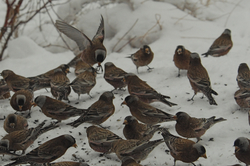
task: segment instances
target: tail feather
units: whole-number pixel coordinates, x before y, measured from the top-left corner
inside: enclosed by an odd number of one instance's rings
[[[10,159],[12,160],[17,160],[13,162],[6,165],[4,166],[17,166],[15,165],[23,164],[27,163],[27,156],[23,156],[14,158]]]
[[[208,55],[208,52],[202,54],[200,55],[205,55],[205,57],[208,57],[209,53]]]
[[[228,119],[221,118],[215,119],[215,116],[208,118],[206,123],[203,128],[205,129],[209,129],[211,127],[215,124],[219,122],[225,121]]]
[[[177,105],[177,104],[171,102],[165,99],[166,98],[161,98],[160,101],[165,104],[166,104],[171,107]]]
[[[202,89],[203,94],[209,99],[209,100],[210,105],[217,105],[217,104],[213,97],[212,98],[212,94],[218,95],[217,92],[216,92],[210,88],[208,87],[204,89]]]

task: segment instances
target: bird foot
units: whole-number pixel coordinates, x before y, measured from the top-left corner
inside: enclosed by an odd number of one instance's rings
[[[147,70],[150,72],[155,68],[151,68],[149,66]]]
[[[186,100],[188,101],[195,101],[192,99],[193,98]]]
[[[95,68],[97,69],[95,69],[97,74],[102,74],[103,73],[103,69],[101,65],[100,65]],[[101,71],[101,72],[98,71],[102,70]]]
[[[207,141],[214,141],[214,138],[211,138]]]

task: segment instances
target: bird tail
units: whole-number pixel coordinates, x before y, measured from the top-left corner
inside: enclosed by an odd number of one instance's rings
[[[48,131],[56,128],[60,126],[56,124],[58,123],[51,123],[51,124],[47,126],[42,128],[38,134],[39,136],[44,133]]]
[[[202,54],[200,54],[205,56],[203,57],[208,57],[209,53],[208,55],[208,52]]]
[[[13,162],[3,166],[14,166],[27,163],[26,160],[27,162],[27,156],[20,156],[22,157],[17,157],[10,159],[13,160],[17,160]]]
[[[217,105],[217,104],[213,97],[212,98],[212,94],[218,95],[219,94],[210,88],[207,89],[203,91],[204,94],[209,100],[210,105]]]
[[[207,119],[205,124],[203,128],[207,130],[208,129],[214,125],[215,124],[219,122],[226,121],[226,119],[222,118],[215,119],[215,116],[214,116],[212,117],[211,117]]]
[[[159,98],[159,102],[160,101],[165,104],[166,104],[171,107],[175,105],[178,105],[176,104],[171,102],[167,100],[165,100],[167,99],[165,98],[170,99],[170,97],[165,95],[163,95],[159,93],[157,94],[157,98]]]
[[[67,123],[67,125],[70,125],[74,127],[78,127],[80,124],[84,123],[87,119],[86,115],[87,115],[89,111],[90,110],[86,111],[82,114],[81,115],[78,119],[70,123]]]

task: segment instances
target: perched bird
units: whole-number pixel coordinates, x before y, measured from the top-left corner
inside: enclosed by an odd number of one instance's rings
[[[196,92],[202,92],[209,100],[210,105],[218,105],[212,96],[212,94],[217,95],[218,95],[211,87],[210,79],[206,69],[205,69],[201,63],[201,61],[199,55],[196,53],[191,53],[190,63],[189,68],[187,72],[187,75],[193,90],[194,90],[194,94],[192,98],[189,100],[193,100],[194,96],[198,93]]]
[[[89,107],[87,112],[81,115],[78,119],[71,123],[68,123],[68,125],[70,125],[74,127],[78,127],[81,124],[85,122],[91,123],[92,124],[99,125],[105,121],[115,112],[115,108],[113,103],[114,95],[112,92],[106,91],[108,92],[104,92],[99,98],[99,100],[94,103]]]
[[[51,78],[50,84],[51,86],[51,94],[58,100],[67,100],[69,103],[68,95],[70,94],[71,90],[70,85],[69,87],[70,82],[69,78],[66,76],[62,70],[63,69],[58,68],[54,70],[54,73],[52,77]]]
[[[208,51],[207,52],[202,54],[203,56],[204,54],[206,58],[209,54],[210,55],[214,57],[217,57],[222,56],[227,54],[233,46],[233,43],[231,39],[231,30],[227,29],[225,29],[223,33],[216,39],[210,47]]]
[[[89,94],[91,89],[96,85],[96,73],[94,68],[92,67],[90,68],[87,69],[87,70],[80,74],[69,84],[72,88],[74,92],[78,94],[78,99],[79,99],[81,94],[86,94],[86,93],[92,98],[90,94]]]
[[[183,112],[177,112],[175,117],[177,124],[176,122],[175,128],[178,134],[183,137],[190,138],[197,138],[197,143],[200,139],[201,141],[200,137],[205,134],[206,131],[215,124],[219,122],[226,121],[226,119],[222,118],[215,119],[215,116],[213,116],[209,118],[200,118],[190,117],[187,113]]]
[[[199,157],[203,157],[207,159],[205,147],[200,144],[190,140],[181,138],[173,135],[166,129],[163,129],[162,131],[162,135],[168,148],[169,148],[171,156],[174,158],[174,166],[176,165],[176,161],[179,160],[186,163],[191,163],[194,165],[196,164],[192,163],[199,159]]]
[[[247,165],[245,166],[250,165],[250,140],[247,138],[244,137],[241,137],[237,138],[234,142],[235,149],[235,153],[234,153],[237,159],[242,162],[246,164]]]
[[[238,74],[236,79],[239,87],[241,88],[239,89],[244,89],[242,88],[250,90],[250,71],[248,65],[245,63],[241,63],[239,66],[238,70]]]
[[[83,61],[79,58],[76,62],[75,71],[75,75],[77,76],[84,72],[90,68],[92,67],[87,63]]]
[[[48,163],[53,161],[61,157],[67,150],[69,148],[73,146],[73,147],[77,147],[75,138],[70,135],[66,134],[52,139],[44,143],[38,147],[34,149],[25,155],[11,159],[11,160],[15,160],[15,162],[5,165],[6,166],[14,166],[20,164],[30,163],[34,162],[39,163]]]
[[[79,109],[70,105],[67,104],[61,101],[51,98],[47,96],[39,95],[41,96],[36,97],[33,104],[35,107],[36,105],[40,107],[42,111],[46,116],[51,118],[56,119],[60,122],[61,120],[65,120],[71,117],[79,116],[84,113],[88,112],[88,110],[86,109]]]
[[[101,22],[95,36],[93,37],[92,41],[83,33],[78,30],[70,25],[62,21],[58,20],[57,20],[55,26],[56,24],[57,29],[71,39],[75,41],[78,46],[80,51],[82,51],[81,55],[76,56],[73,60],[68,63],[69,66],[74,66],[74,65],[80,56],[82,60],[92,66],[97,63],[98,63],[98,68],[101,68],[102,71],[101,63],[105,60],[106,56],[106,49],[104,45],[103,46],[104,36],[104,21],[102,15],[101,18]]]
[[[250,108],[250,90],[246,89],[240,89],[236,91],[234,95],[234,98],[237,104],[242,108]]]
[[[122,165],[120,166],[142,166],[142,165],[138,163],[130,156],[128,157],[123,157],[122,161]]]
[[[111,85],[116,89],[121,89],[125,87],[126,87],[126,83],[123,81],[124,77],[127,73],[128,72],[126,72],[120,68],[116,67],[112,62],[107,62],[106,64],[105,62],[104,69],[105,67],[104,79]]]
[[[166,96],[159,93],[154,89],[148,85],[145,81],[141,80],[139,77],[132,73],[129,73],[125,75],[125,81],[128,86],[128,91],[130,95],[134,95],[138,96],[141,100],[147,103],[150,103],[158,101],[163,103],[166,104],[171,107],[178,104],[167,101],[166,98],[171,98],[168,96]]]
[[[5,79],[0,79],[0,101],[2,99],[6,99],[10,97],[11,95],[10,94],[10,90],[8,86],[4,80]]]
[[[148,45],[144,45],[143,48],[141,48],[135,53],[128,57],[126,58],[131,58],[132,62],[135,64],[137,71],[137,73],[139,73],[138,70],[139,67],[146,66],[148,67],[148,70],[152,70],[154,68],[151,68],[148,66],[152,61],[154,57],[154,54],[151,49]]]
[[[141,101],[137,96],[133,95],[128,95],[122,103],[128,106],[132,115],[137,119],[142,122],[149,125],[155,125],[155,124],[164,122],[173,121],[174,119],[173,120],[174,115],[169,114],[148,104]]]
[[[91,126],[87,128],[86,131],[89,144],[90,147],[94,150],[98,152],[105,153],[111,153],[112,143],[115,141],[122,139],[122,138],[110,131],[106,129],[99,127],[95,126]]]
[[[123,124],[126,126],[123,129],[123,135],[124,135],[126,139],[135,139],[140,140],[145,137],[148,136],[148,140],[149,140],[153,137],[154,133],[160,129],[160,125],[150,125],[139,123],[135,117],[131,116],[130,116],[125,117]]]
[[[90,166],[86,163],[81,162],[67,161],[62,161],[62,162],[48,163],[44,166]]]
[[[185,49],[185,47],[181,45],[178,45],[175,51],[175,53],[173,59],[175,65],[178,69],[178,75],[176,76],[180,77],[180,70],[188,70],[190,61],[190,56],[191,52],[189,50]]]
[[[8,133],[12,133],[10,132],[21,130],[26,129],[28,128],[28,124],[27,119],[22,116],[14,114],[9,114],[5,120],[4,123],[4,130]]]

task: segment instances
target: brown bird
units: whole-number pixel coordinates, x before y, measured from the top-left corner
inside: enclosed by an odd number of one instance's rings
[[[183,112],[177,112],[175,117],[177,124],[176,122],[175,128],[178,134],[183,137],[190,138],[197,138],[197,142],[202,139],[200,137],[205,134],[206,131],[215,124],[219,122],[226,121],[226,119],[222,118],[215,119],[215,116],[213,116],[209,118],[200,118],[190,117],[187,113]]]
[[[123,135],[124,135],[126,139],[135,139],[140,140],[145,137],[148,136],[148,140],[149,140],[153,137],[154,133],[160,129],[160,125],[151,125],[143,124],[138,122],[135,117],[131,116],[127,116],[124,120],[125,127],[123,129]]]
[[[66,76],[62,70],[62,69],[59,68],[54,70],[54,73],[52,77],[50,82],[51,88],[51,94],[58,100],[67,100],[69,103],[68,95],[70,94],[71,90],[70,85],[69,87],[70,82],[69,78]]]
[[[162,131],[162,135],[168,148],[169,148],[171,156],[174,158],[174,166],[176,165],[176,161],[179,160],[186,163],[191,163],[195,166],[194,162],[200,157],[208,158],[207,157],[205,147],[200,144],[190,140],[181,138],[173,135],[169,133],[170,132],[166,129],[163,129]]]
[[[242,108],[250,108],[250,90],[246,89],[240,89],[236,91],[234,95],[234,98],[237,104]]]
[[[12,133],[11,132],[20,130],[27,129],[28,127],[28,123],[26,119],[27,118],[22,117],[22,116],[14,114],[9,114],[5,120],[4,122],[4,126],[3,126],[5,131],[8,133]]]
[[[148,85],[145,81],[141,80],[139,77],[132,73],[129,73],[125,75],[125,80],[128,86],[128,91],[130,95],[135,95],[139,97],[140,99],[141,100],[147,103],[150,103],[158,101],[163,103],[166,104],[171,107],[178,104],[167,101],[166,98],[170,99],[170,97],[168,96],[163,95],[159,93],[154,89]]]
[[[73,146],[73,147],[77,147],[75,138],[70,135],[66,134],[52,139],[44,143],[27,154],[26,155],[11,159],[11,160],[15,160],[15,162],[5,165],[6,166],[14,166],[20,164],[30,163],[34,162],[39,163],[48,163],[53,161],[61,157],[67,150],[69,148]]]
[[[48,163],[44,166],[90,166],[86,163],[79,162],[67,161],[62,161],[62,162]]]
[[[242,137],[237,138],[234,142],[235,149],[235,153],[234,153],[237,159],[242,162],[246,164],[246,166],[250,165],[250,140],[248,138]]]
[[[104,69],[105,67],[104,79],[111,85],[115,88],[114,90],[118,89],[122,89],[122,88],[126,87],[126,83],[122,80],[124,80],[124,76],[128,73],[126,72],[120,68],[116,67],[112,62],[107,62],[106,64],[105,62]]]
[[[0,101],[2,99],[6,99],[10,97],[10,90],[8,86],[4,80],[5,79],[0,79]]]
[[[74,92],[78,94],[78,99],[79,99],[81,94],[85,94],[87,93],[91,98],[93,97],[89,94],[91,89],[96,85],[96,72],[94,68],[92,67],[90,68],[89,68],[84,72],[80,74],[69,84],[72,88]]]
[[[114,95],[112,92],[106,91],[108,92],[104,92],[99,98],[99,100],[94,103],[89,107],[87,112],[81,115],[78,119],[71,123],[68,123],[68,125],[70,125],[74,127],[78,127],[81,124],[85,122],[91,123],[92,124],[99,125],[105,121],[115,112],[115,108],[113,103]]]
[[[14,131],[4,136],[1,141],[3,140],[8,142],[8,146],[10,151],[14,151],[22,150],[22,154],[24,154],[26,149],[37,139],[40,135],[48,131],[57,127],[59,127],[54,124],[48,125],[48,126],[43,128],[44,124],[45,126],[45,121],[44,121],[36,127],[34,128],[25,129],[16,131]]]
[[[198,54],[196,53],[191,53],[190,63],[189,68],[187,72],[187,75],[193,90],[194,90],[194,94],[192,98],[189,100],[193,100],[194,96],[198,93],[196,92],[202,92],[209,100],[210,105],[218,105],[212,96],[212,94],[217,95],[218,95],[211,87],[210,79],[206,69],[205,69],[201,63],[201,60]]]
[[[79,58],[76,62],[75,71],[75,75],[77,76],[84,72],[90,68],[92,67],[87,63],[83,61]]]
[[[120,166],[142,166],[142,165],[136,162],[133,158],[129,156],[130,157],[124,157],[122,160],[122,165]]]
[[[191,52],[189,50],[185,49],[185,47],[181,45],[180,45],[176,47],[175,53],[173,59],[175,65],[178,69],[178,75],[176,76],[180,77],[180,70],[188,70],[190,61],[190,56]]]
[[[126,97],[122,104],[124,104],[128,106],[132,115],[137,119],[142,122],[149,125],[155,125],[155,124],[164,122],[173,121],[174,119],[174,115],[169,114],[148,104],[141,101],[137,96],[133,95],[130,95]]]
[[[56,119],[57,119],[59,123],[61,120],[65,120],[71,117],[79,116],[80,115],[89,111],[86,109],[79,109],[70,105],[67,104],[61,101],[51,98],[47,96],[39,95],[41,96],[36,97],[33,104],[35,107],[36,105],[40,107],[42,111],[46,116],[51,118]]]
[[[239,87],[241,88],[239,89],[249,89],[250,91],[250,71],[248,65],[245,63],[241,63],[239,66],[238,70],[238,74],[236,79]]]
[[[78,30],[70,25],[62,21],[58,20],[57,20],[55,26],[56,24],[57,29],[71,39],[75,41],[78,46],[80,51],[84,51],[79,55],[78,55],[72,60],[67,64],[70,66],[74,66],[74,65],[80,56],[82,60],[92,66],[97,63],[98,63],[98,71],[100,67],[102,71],[101,63],[105,60],[106,56],[106,49],[104,45],[103,46],[104,36],[104,21],[102,15],[101,18],[101,22],[95,36],[93,37],[92,41],[83,33]]]
[[[154,57],[154,54],[151,49],[148,45],[144,45],[143,48],[141,48],[135,53],[128,57],[126,58],[131,58],[132,62],[136,65],[137,73],[139,73],[138,70],[139,67],[146,66],[148,67],[148,71],[152,70],[154,68],[151,68],[148,66],[152,61]]]
[[[33,90],[36,85],[37,84],[35,80],[32,80],[28,78],[15,74],[13,71],[9,70],[3,70],[1,74],[1,75],[5,81],[8,87],[11,91],[15,92],[22,89],[28,89]]]
[[[110,131],[106,129],[99,127],[95,126],[91,126],[87,128],[86,131],[88,139],[89,145],[92,149],[98,152],[105,153],[111,153],[112,144],[116,141],[122,139],[122,138]]]
[[[222,56],[227,54],[233,46],[233,43],[231,39],[231,30],[227,29],[225,29],[223,33],[216,39],[210,47],[208,51],[207,52],[202,54],[203,56],[204,54],[206,58],[209,54],[210,55],[214,57],[217,57]]]
[[[3,140],[1,141],[0,142],[0,154],[5,155],[7,155],[20,156],[20,155],[15,154],[11,152],[10,153],[9,146],[9,142],[7,140]]]

